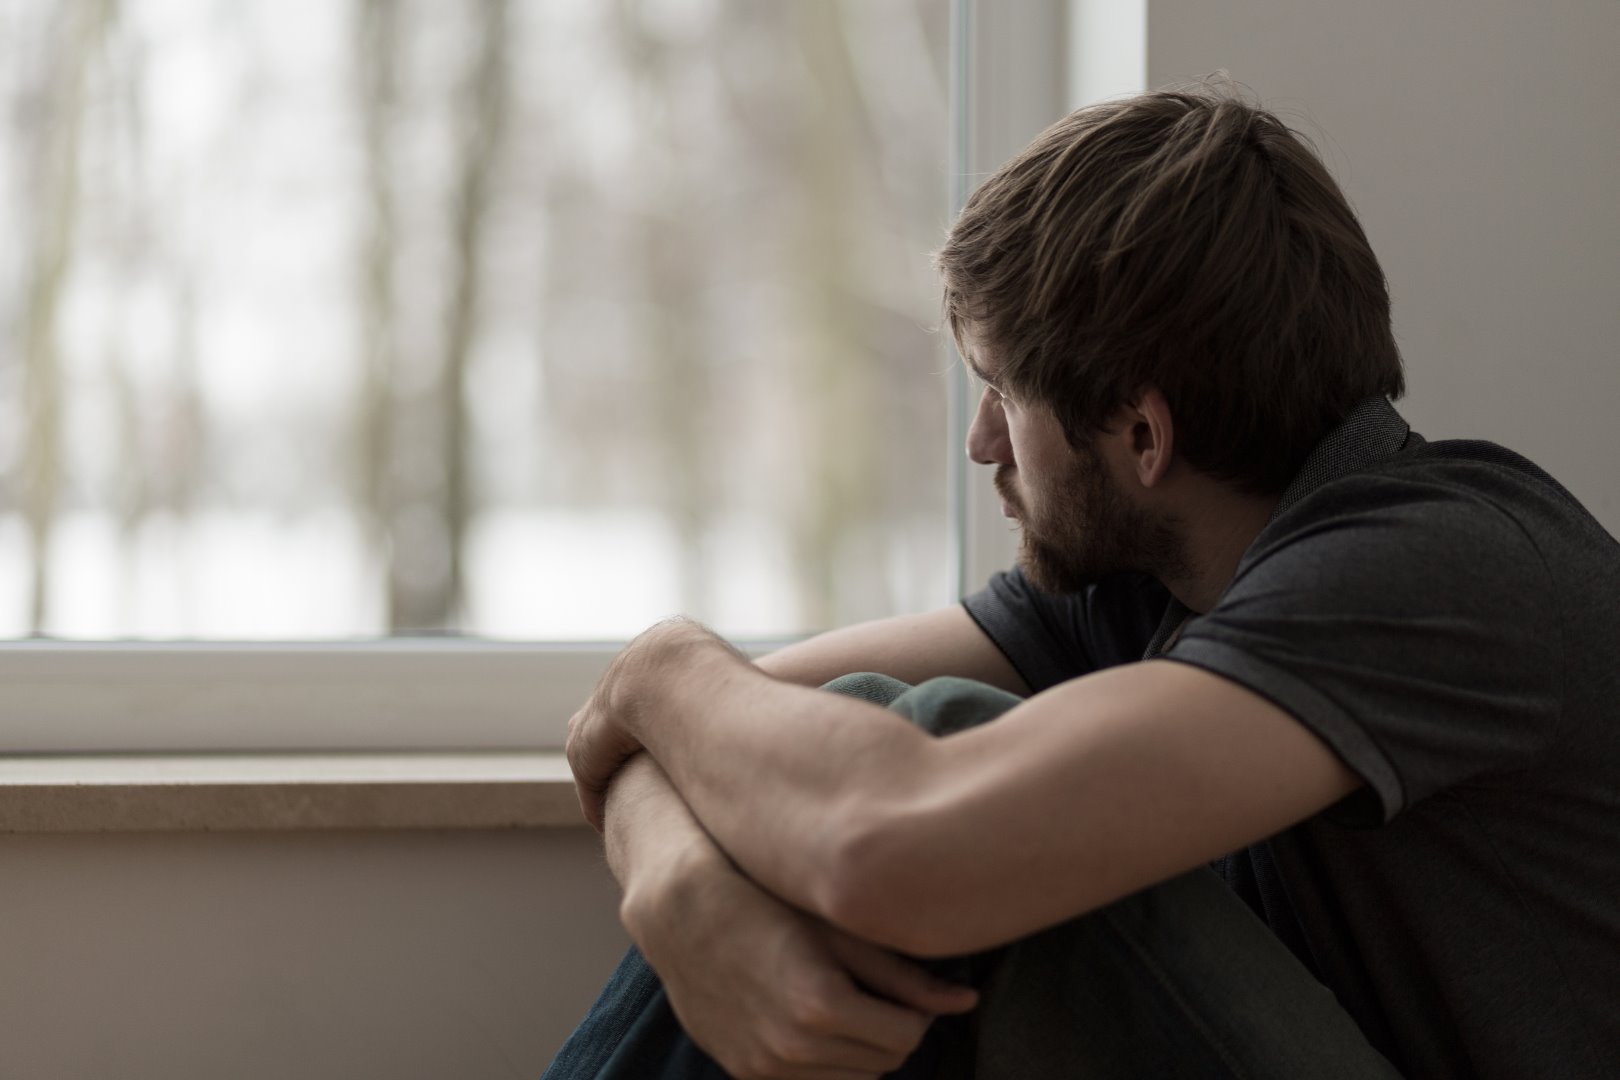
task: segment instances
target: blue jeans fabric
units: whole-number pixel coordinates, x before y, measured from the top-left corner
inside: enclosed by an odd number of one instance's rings
[[[1333,997],[1211,871],[1202,868],[1007,946],[970,957],[929,963],[941,975],[979,987],[982,1002],[972,1015],[937,1019],[923,1044],[890,1080],[1024,1080],[1075,1075],[1097,1080],[1150,1077],[1171,1080],[1400,1080],[1397,1071],[1375,1051]],[[682,1032],[656,975],[633,948],[612,976],[606,989],[545,1074],[545,1080],[721,1080],[727,1075]],[[837,680],[826,688],[886,705],[940,737],[992,719],[1019,702],[1016,696],[970,681],[946,677],[912,687],[880,675],[860,674]]]

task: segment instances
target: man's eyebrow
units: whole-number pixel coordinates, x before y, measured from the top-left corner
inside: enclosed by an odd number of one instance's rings
[[[964,363],[971,373],[982,382],[994,388],[998,385],[994,377],[985,373],[971,357],[963,355],[963,359]]]

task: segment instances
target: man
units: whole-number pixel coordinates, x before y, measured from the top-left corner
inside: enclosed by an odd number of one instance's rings
[[[1490,443],[1426,442],[1388,404],[1404,388],[1383,275],[1352,212],[1318,159],[1271,114],[1206,93],[1157,93],[1080,110],[1051,128],[975,192],[940,255],[947,320],[984,389],[967,443],[1023,532],[1019,567],[958,607],[831,632],[751,665],[706,630],[681,621],[656,626],[626,648],[571,726],[569,752],[584,807],[624,888],[623,919],[661,984],[634,953],[554,1067],[554,1075],[754,1076],[924,1075],[1598,1077],[1620,1069],[1620,549],[1557,482],[1523,458]],[[943,981],[911,958],[969,957]]]

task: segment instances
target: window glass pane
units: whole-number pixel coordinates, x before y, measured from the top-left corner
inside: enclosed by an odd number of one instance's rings
[[[689,611],[735,636],[788,634],[935,604],[948,596],[944,356],[929,254],[947,225],[947,0],[414,0],[66,0],[0,4],[0,390],[0,635],[312,639],[433,630],[536,639],[612,639],[673,611]]]

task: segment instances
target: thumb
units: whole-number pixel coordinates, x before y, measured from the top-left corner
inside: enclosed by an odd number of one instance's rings
[[[948,981],[931,973],[917,963],[884,949],[834,931],[831,943],[832,950],[851,976],[864,987],[899,1004],[930,1014],[951,1014],[969,1011],[978,1004],[978,993],[973,988]]]

